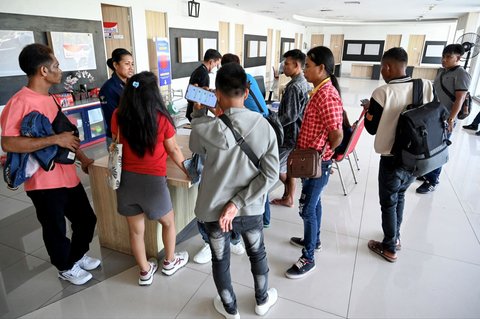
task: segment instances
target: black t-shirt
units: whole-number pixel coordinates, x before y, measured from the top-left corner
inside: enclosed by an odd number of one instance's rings
[[[209,73],[207,67],[203,64],[202,64],[194,70],[191,75],[189,80],[189,84],[196,84],[200,87],[209,87],[210,82]],[[193,111],[193,104],[192,102],[188,102],[187,110],[186,112],[186,116],[189,121],[191,121],[191,114]]]

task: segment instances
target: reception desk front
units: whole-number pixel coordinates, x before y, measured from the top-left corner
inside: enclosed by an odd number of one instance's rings
[[[97,217],[97,228],[100,244],[101,246],[125,253],[132,254],[130,247],[129,232],[126,218],[117,213],[117,207],[116,192],[111,189],[107,182],[108,168],[107,170],[108,155],[95,161],[89,168],[89,175],[94,207]],[[196,185],[192,185],[188,178],[174,163],[169,157],[167,163],[167,180],[173,206],[175,217],[175,223],[177,234],[187,225],[195,218],[194,211],[198,188]],[[150,221],[146,219],[145,240],[147,256],[157,256],[159,251],[163,250],[162,233],[162,226],[156,221]],[[192,156],[188,146],[189,135],[177,135],[176,139],[186,159]]]

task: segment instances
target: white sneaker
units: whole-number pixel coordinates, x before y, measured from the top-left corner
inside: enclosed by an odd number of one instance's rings
[[[220,297],[218,294],[214,299],[214,305],[215,309],[227,319],[240,319],[240,315],[238,311],[238,309],[236,313],[237,314],[231,314],[227,313],[224,307]]]
[[[231,253],[235,254],[236,255],[241,255],[245,253],[245,248],[242,242],[241,241],[236,244],[234,244],[230,243],[230,247]]]
[[[203,248],[194,256],[193,260],[195,263],[202,264],[206,263],[210,261],[211,261],[212,255],[210,247],[208,243],[205,243]]]
[[[71,269],[66,271],[60,272],[58,273],[58,277],[61,279],[71,282],[73,284],[78,285],[82,285],[89,281],[92,277],[92,275],[88,272],[82,269],[78,264],[79,263],[75,263]]]
[[[87,270],[91,270],[95,269],[99,266],[101,262],[99,259],[87,256],[88,255],[84,255],[81,259],[77,261],[77,263],[82,269]]]
[[[178,270],[186,265],[188,261],[189,257],[188,252],[184,251],[185,252],[179,252],[174,254],[174,260],[170,262],[171,261],[165,260],[163,262],[162,273],[169,276],[172,275]]]
[[[276,302],[278,298],[278,293],[276,289],[275,288],[271,288],[267,290],[268,298],[266,302],[262,305],[257,305],[255,306],[255,310],[256,314],[260,316],[264,316],[269,310]]]
[[[150,265],[150,269],[146,272],[142,271],[140,272],[139,281],[140,282],[138,282],[140,286],[148,286],[152,284],[154,276],[158,268],[158,262],[155,258],[151,258],[147,261]]]

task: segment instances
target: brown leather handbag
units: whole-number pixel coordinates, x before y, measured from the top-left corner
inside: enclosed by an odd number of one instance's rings
[[[287,172],[290,177],[297,178],[316,178],[321,177],[322,173],[321,165],[322,163],[322,156],[324,152],[321,153],[314,149],[294,149],[290,154],[287,160]]]

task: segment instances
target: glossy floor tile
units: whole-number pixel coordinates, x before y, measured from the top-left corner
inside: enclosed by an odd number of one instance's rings
[[[301,255],[300,249],[289,244],[290,236],[302,236],[303,224],[298,214],[298,203],[301,187],[297,182],[296,201],[293,208],[272,206],[272,226],[264,231],[270,270],[268,282],[280,292],[278,301],[265,318],[480,318],[480,180],[480,138],[460,127],[472,120],[467,118],[455,128],[450,151],[450,160],[443,170],[440,183],[435,192],[422,196],[414,191],[421,184],[415,181],[407,193],[402,233],[402,249],[395,264],[388,263],[368,250],[366,243],[371,239],[382,240],[381,215],[378,200],[378,156],[373,149],[374,138],[364,131],[357,147],[359,171],[355,170],[358,181],[356,185],[347,160],[339,163],[349,195],[344,197],[338,170],[334,171],[322,196],[323,212],[321,235],[323,250],[315,254],[316,270],[304,279],[292,280],[285,278],[284,273]],[[40,228],[30,201],[21,188],[16,191],[8,190],[2,181],[0,185],[0,318],[162,318],[221,318],[212,305],[216,293],[210,263],[199,265],[191,262],[171,278],[157,273],[152,287],[137,286],[138,270],[133,257],[100,247],[97,235],[91,246],[91,255],[102,259],[102,267],[92,272],[94,279],[85,286],[78,287],[59,280],[43,244]],[[231,255],[232,281],[242,318],[256,318],[253,283],[248,257]],[[381,81],[340,78],[344,103],[351,122],[355,121],[361,112],[358,100],[368,97]],[[177,245],[177,250],[187,250],[191,259],[203,244],[194,226],[186,240]],[[86,149],[89,156],[98,157],[107,154],[104,144]],[[282,185],[270,193],[270,199],[282,196],[283,189]],[[91,199],[88,177],[81,173],[81,179]],[[475,104],[473,114],[480,110]]]

